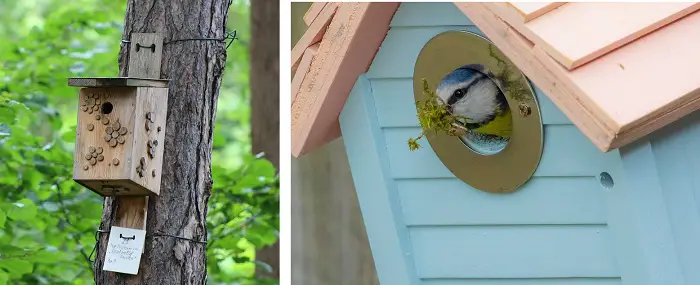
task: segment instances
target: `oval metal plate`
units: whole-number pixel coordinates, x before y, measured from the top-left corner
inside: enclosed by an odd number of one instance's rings
[[[442,78],[459,67],[470,64],[482,64],[485,70],[495,75],[494,81],[499,85],[505,96],[512,113],[513,128],[510,140],[504,149],[497,153],[486,155],[478,153],[466,146],[460,138],[427,131],[426,137],[430,145],[443,164],[458,178],[474,188],[491,193],[508,193],[516,190],[530,179],[537,168],[542,155],[543,143],[543,130],[539,105],[533,90],[528,80],[516,66],[494,45],[484,37],[467,31],[448,31],[435,36],[423,47],[417,59],[414,71],[414,99],[422,102],[428,98],[423,92],[422,78],[426,79],[431,89],[435,90]],[[524,117],[518,108],[523,105],[529,106],[530,114]]]

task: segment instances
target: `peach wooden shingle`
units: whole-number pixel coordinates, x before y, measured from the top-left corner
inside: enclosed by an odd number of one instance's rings
[[[535,35],[531,40],[568,69],[572,69],[587,63],[613,50],[700,9],[700,3],[666,2],[578,2],[567,4],[525,24],[525,27]]]
[[[371,3],[366,2],[354,3],[347,2],[340,5],[336,14],[327,29],[323,40],[320,44],[318,52],[311,64],[310,70],[301,84],[300,91],[293,102],[291,111],[292,119],[292,155],[297,156],[304,153],[313,147],[321,145],[338,137],[339,133],[333,134],[341,110],[358,76],[367,71],[375,55],[389,28],[389,24],[400,3],[375,2]]]
[[[507,2],[508,5],[518,12],[519,15],[524,22],[530,21],[547,13],[565,4],[565,2]]]
[[[603,151],[614,149],[650,133],[691,112],[700,109],[700,74],[691,71],[700,64],[700,40],[686,36],[696,33],[700,23],[700,13],[694,13],[684,18],[603,56],[588,64],[573,71],[568,71],[543,51],[521,36],[487,8],[494,4],[459,3],[458,7],[540,88],[544,91],[553,102]]]
[[[338,7],[338,3],[330,2],[325,5],[317,17],[316,17],[307,30],[297,42],[293,48],[291,54],[291,67],[292,71],[296,70],[304,52],[308,47],[317,43],[321,40]]]
[[[320,44],[316,44],[311,46],[306,49],[304,53],[294,76],[291,84],[292,98],[292,103],[297,95],[302,82],[306,75],[310,71],[309,69],[314,56],[317,54],[318,50]]]
[[[595,145],[604,150],[608,148],[608,140],[613,134],[609,132],[607,127],[603,126],[595,116],[580,102],[573,100],[574,92],[568,87],[561,83],[557,75],[547,69],[542,63],[538,61],[532,53],[534,44],[527,39],[513,28],[500,19],[490,8],[496,9],[504,3],[454,3],[458,8],[508,57],[535,85],[545,93],[548,97],[576,126],[583,133],[592,140]]]
[[[687,36],[695,34],[700,26],[700,12],[693,13],[608,53],[571,72],[550,56],[545,50],[528,39],[534,37],[516,11],[506,3],[455,3],[499,49],[504,52],[599,149],[606,151],[620,147],[652,132],[700,108],[700,76],[692,69],[700,64],[700,40]],[[337,118],[357,77],[367,69],[388,30],[388,25],[397,7],[398,3],[342,3],[318,48],[317,56],[313,59],[292,103],[292,154],[297,156],[322,145],[340,136]]]
[[[303,21],[305,22],[307,26],[311,25],[311,24],[320,13],[324,7],[327,3],[328,2],[314,2],[304,15],[303,17]]]

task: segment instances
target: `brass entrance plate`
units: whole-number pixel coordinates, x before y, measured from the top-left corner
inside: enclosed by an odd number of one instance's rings
[[[542,155],[543,143],[543,129],[540,111],[535,94],[528,80],[516,66],[494,45],[482,36],[467,31],[449,31],[437,35],[424,46],[418,56],[414,71],[414,97],[416,101],[424,101],[428,97],[423,91],[423,79],[427,80],[430,89],[435,90],[443,79],[452,72],[467,65],[482,67],[482,73],[494,82],[504,95],[511,113],[512,121],[512,130],[507,141],[494,141],[479,150],[479,143],[458,137],[426,131],[426,136],[430,145],[441,161],[455,176],[474,188],[491,193],[506,193],[513,192],[528,181],[537,168]]]

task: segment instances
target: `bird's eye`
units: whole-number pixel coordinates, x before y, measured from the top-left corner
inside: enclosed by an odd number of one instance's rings
[[[459,89],[454,92],[454,97],[459,100],[459,99],[463,98],[465,94],[464,90],[460,89]]]

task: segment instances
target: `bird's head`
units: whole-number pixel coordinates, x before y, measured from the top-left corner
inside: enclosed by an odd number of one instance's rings
[[[452,114],[462,116],[468,118],[469,123],[472,127],[476,127],[487,124],[501,111],[507,107],[507,103],[503,94],[497,85],[484,71],[483,65],[466,65],[455,70],[445,76],[439,84],[436,93],[449,106],[449,110]]]

